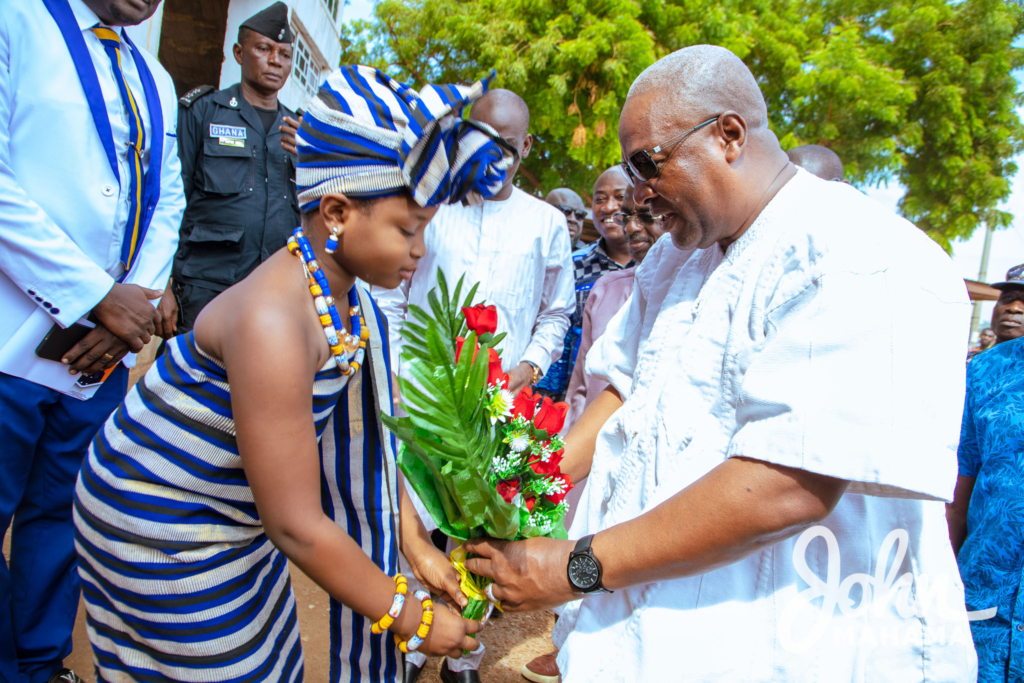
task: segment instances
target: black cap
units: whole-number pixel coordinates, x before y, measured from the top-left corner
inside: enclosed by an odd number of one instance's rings
[[[1024,288],[1024,263],[1011,268],[1007,271],[1005,281],[990,284],[993,287],[1001,290],[1014,289],[1020,289]]]
[[[242,23],[240,27],[250,29],[277,42],[286,43],[292,43],[294,39],[288,19],[288,8],[285,3],[279,1],[254,15]]]

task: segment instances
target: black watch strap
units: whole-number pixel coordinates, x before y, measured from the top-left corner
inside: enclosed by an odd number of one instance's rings
[[[595,535],[591,534],[583,537],[578,540],[575,546],[572,554],[590,551],[591,543]]]

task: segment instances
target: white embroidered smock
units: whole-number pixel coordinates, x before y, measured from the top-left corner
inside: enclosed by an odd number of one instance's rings
[[[679,251],[667,235],[654,246],[637,273],[632,297],[588,355],[587,371],[609,379],[625,400],[599,434],[592,470],[569,536],[574,539],[631,520],[669,499],[731,456],[743,456],[851,481],[834,512],[819,525],[725,567],[700,575],[633,587],[569,604],[555,630],[559,666],[566,683],[617,681],[797,682],[974,681],[976,662],[957,566],[948,538],[943,501],[951,500],[957,474],[956,451],[964,391],[963,353],[970,311],[965,287],[945,253],[921,231],[848,185],[820,180],[802,170],[786,184],[745,233],[727,249]]]

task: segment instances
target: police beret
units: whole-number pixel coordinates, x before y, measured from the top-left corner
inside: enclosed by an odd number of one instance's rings
[[[288,19],[288,8],[285,3],[279,1],[254,15],[242,23],[240,27],[250,29],[277,42],[292,43],[294,39]]]

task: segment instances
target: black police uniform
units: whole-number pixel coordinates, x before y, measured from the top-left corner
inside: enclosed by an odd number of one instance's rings
[[[187,206],[180,231],[180,240],[173,267],[174,292],[180,305],[179,333],[190,331],[200,310],[221,292],[242,279],[282,246],[300,221],[295,183],[296,157],[282,149],[280,129],[284,115],[297,120],[297,114],[280,104],[272,129],[265,132],[258,112],[242,97],[240,83],[216,92],[209,86],[198,87],[180,99],[178,141]]]

